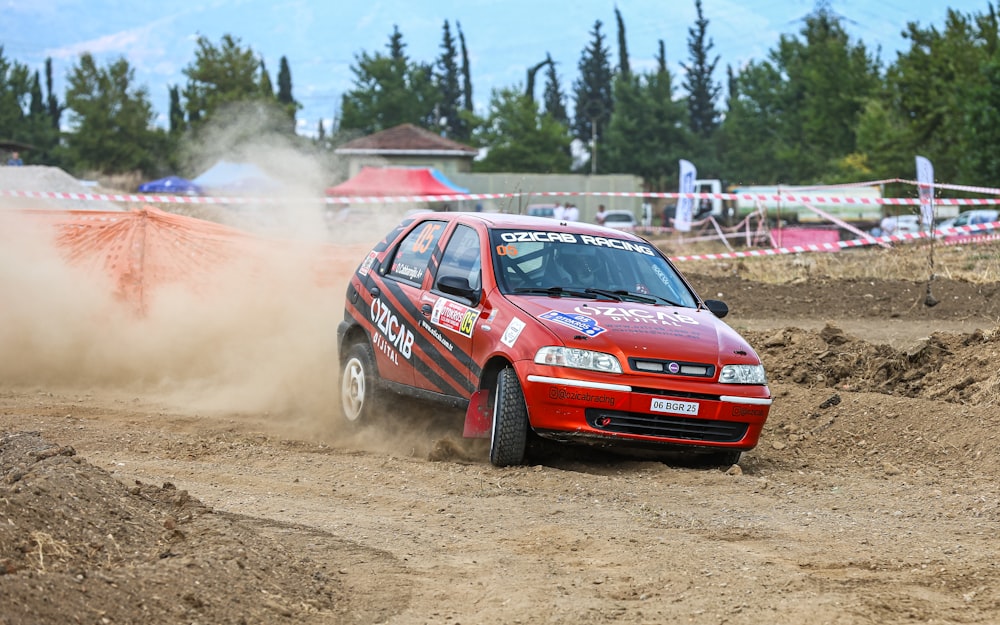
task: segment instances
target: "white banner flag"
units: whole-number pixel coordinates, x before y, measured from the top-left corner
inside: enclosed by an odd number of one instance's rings
[[[683,194],[679,197],[675,217],[674,227],[677,231],[686,232],[690,231],[693,211],[694,199],[683,195],[688,194],[694,193],[697,174],[695,166],[691,162],[681,159],[680,162],[680,176],[679,193]]]
[[[933,202],[934,194],[934,176],[933,165],[927,158],[920,156],[916,156],[916,169],[919,194],[921,205],[921,223],[925,228],[929,230],[933,228],[934,220],[934,206]]]

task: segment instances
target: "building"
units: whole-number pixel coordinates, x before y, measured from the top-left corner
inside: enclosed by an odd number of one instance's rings
[[[335,154],[347,161],[348,178],[355,176],[365,166],[427,167],[439,170],[446,175],[471,172],[473,159],[478,153],[478,149],[441,136],[412,124],[407,123],[350,141],[335,150]]]

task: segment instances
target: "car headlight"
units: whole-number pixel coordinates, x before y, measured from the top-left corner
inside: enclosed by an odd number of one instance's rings
[[[724,365],[720,371],[719,382],[729,384],[755,384],[759,385],[766,384],[766,377],[763,365]]]
[[[538,350],[534,359],[535,363],[540,364],[575,368],[610,373],[622,373],[621,364],[615,356],[605,353],[559,346],[546,346]]]

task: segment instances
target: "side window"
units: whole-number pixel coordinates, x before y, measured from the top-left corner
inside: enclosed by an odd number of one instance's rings
[[[435,289],[442,278],[448,276],[459,277],[467,280],[471,289],[478,290],[481,286],[482,251],[477,233],[473,228],[463,225],[459,225],[447,244],[435,280]]]
[[[428,267],[430,258],[445,228],[445,223],[437,221],[429,221],[421,224],[408,234],[401,242],[387,275],[399,279],[411,282],[417,285],[421,284]]]

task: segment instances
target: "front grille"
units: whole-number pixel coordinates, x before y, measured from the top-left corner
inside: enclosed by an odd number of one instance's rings
[[[628,358],[629,367],[636,372],[712,379],[715,375],[715,366],[710,364],[661,359],[637,358]]]
[[[614,411],[593,408],[585,410],[586,420],[590,426],[602,431],[696,441],[713,442],[737,442],[745,436],[749,425],[745,423],[687,418],[676,416]]]

